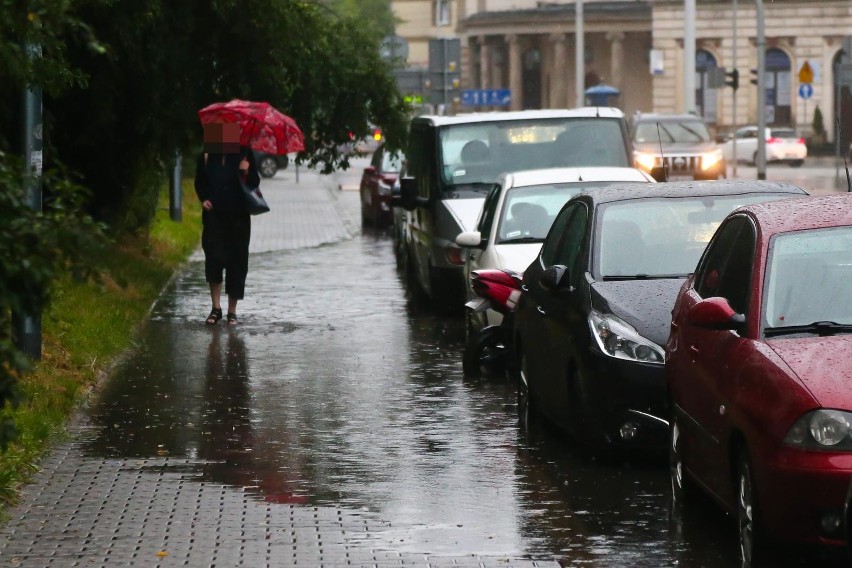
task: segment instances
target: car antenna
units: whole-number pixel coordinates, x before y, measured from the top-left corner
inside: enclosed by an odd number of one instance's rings
[[[844,164],[845,171],[847,180],[847,192],[852,192],[852,179],[850,179],[850,174],[846,154],[841,148],[841,152],[843,156]],[[838,139],[842,140],[842,133],[840,120],[839,116],[836,117],[837,133]]]
[[[660,156],[663,167],[664,181],[668,182],[669,180],[668,170],[664,156],[661,138],[660,127],[660,123],[658,122],[656,123],[658,136],[658,141],[660,148]]]

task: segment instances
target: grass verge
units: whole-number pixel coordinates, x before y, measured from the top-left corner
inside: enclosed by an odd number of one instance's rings
[[[34,370],[22,378],[19,386],[23,401],[16,409],[3,409],[15,422],[19,437],[0,457],[0,508],[15,502],[20,485],[27,482],[38,468],[37,462],[51,442],[63,435],[66,423],[99,380],[107,375],[117,358],[128,348],[139,325],[146,317],[152,304],[168,281],[199,243],[201,214],[190,180],[183,180],[183,222],[178,224],[170,220],[168,190],[162,191],[155,218],[147,236],[125,237],[114,243],[99,268],[100,282],[75,282],[68,278],[56,283],[50,307],[42,316],[43,355]]]

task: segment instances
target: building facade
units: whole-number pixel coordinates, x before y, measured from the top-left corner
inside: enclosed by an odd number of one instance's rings
[[[575,72],[576,2],[550,2],[531,0],[392,0],[392,7],[400,22],[396,32],[410,43],[409,66],[425,68],[428,64],[428,41],[435,38],[459,38],[462,46],[460,64],[462,89],[511,89],[513,109],[573,107],[577,104]],[[629,114],[639,111],[656,112],[685,112],[684,81],[684,0],[583,0],[584,55],[584,88],[606,83],[621,91],[611,102]],[[852,117],[852,90],[836,87],[837,65],[841,62],[844,38],[852,34],[852,0],[766,0],[764,10],[767,123],[795,127],[802,135],[811,136],[815,108],[820,107],[828,139],[834,139],[834,115]],[[757,89],[750,81],[757,66],[757,12],[752,0],[732,0],[697,0],[696,36],[696,111],[719,130],[728,131],[739,125],[757,123]],[[740,86],[735,97],[732,88],[713,86],[714,69],[739,70]],[[806,63],[814,79],[800,96],[800,72]]]

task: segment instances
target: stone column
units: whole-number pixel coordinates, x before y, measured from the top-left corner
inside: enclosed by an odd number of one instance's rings
[[[566,44],[567,38],[566,34],[551,34],[550,39],[553,47],[552,70],[551,75],[552,79],[551,86],[551,108],[567,108],[567,51]]]
[[[520,40],[517,34],[510,34],[506,36],[506,41],[509,47],[509,87],[511,91],[511,110],[521,110],[522,106],[523,91],[522,84],[522,61]]]
[[[486,89],[490,88],[490,81],[491,61],[487,39],[485,36],[478,36],[477,41],[479,48],[480,77],[479,86],[480,89]]]
[[[606,34],[606,39],[611,42],[610,84],[622,91],[623,79],[623,67],[624,63],[623,42],[626,35],[622,32],[613,31]]]

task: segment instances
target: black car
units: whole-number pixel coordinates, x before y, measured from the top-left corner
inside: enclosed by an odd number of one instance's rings
[[[538,256],[524,273],[523,292],[516,312],[515,345],[519,359],[518,383],[519,411],[523,420],[533,408],[575,437],[579,444],[593,451],[636,448],[663,449],[667,442],[669,414],[664,373],[664,349],[671,323],[671,312],[677,293],[687,275],[692,272],[716,228],[731,210],[749,203],[806,195],[806,191],[791,185],[753,181],[718,181],[714,182],[674,182],[667,184],[617,184],[573,197],[559,212]]]
[[[255,162],[257,165],[259,174],[265,178],[271,178],[277,173],[278,169],[286,169],[289,163],[289,157],[286,155],[280,155],[270,154],[257,150],[253,150],[255,157]]]

